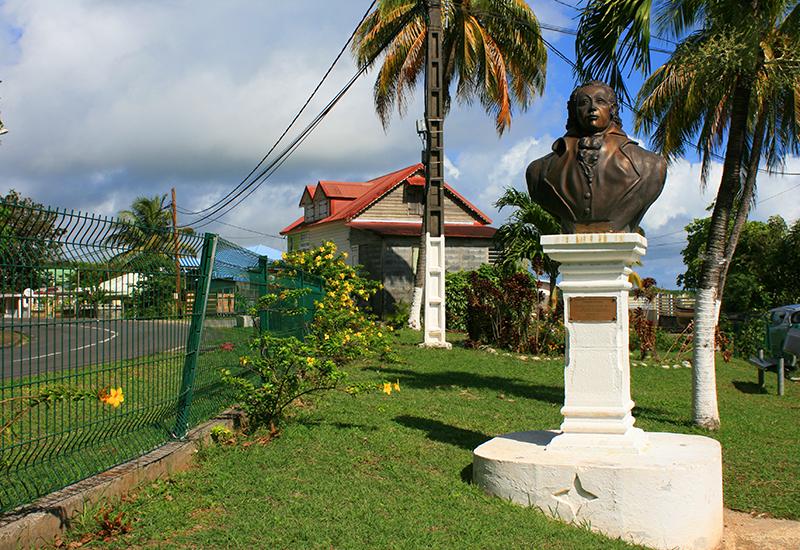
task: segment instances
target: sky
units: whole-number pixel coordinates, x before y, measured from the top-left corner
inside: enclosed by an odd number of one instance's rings
[[[174,186],[181,209],[200,210],[225,195],[251,171],[297,113],[370,4],[367,0],[295,0],[288,2],[185,0],[4,0],[0,6],[0,114],[9,132],[0,139],[0,193],[12,188],[46,205],[113,216],[138,197],[168,194]],[[423,116],[420,84],[403,117],[396,113],[385,130],[375,114],[372,97],[375,70],[363,75],[297,151],[241,205],[220,221],[202,228],[245,246],[261,244],[285,250],[285,241],[274,236],[302,213],[298,205],[303,186],[320,180],[363,181],[419,162],[421,146],[414,123]],[[575,84],[570,65],[549,53],[546,91],[523,113],[515,112],[511,129],[499,138],[492,119],[477,105],[454,104],[445,123],[446,177],[453,185],[500,225],[510,212],[492,206],[507,186],[525,189],[524,170],[531,161],[549,152],[552,142],[563,133],[567,99]],[[695,217],[704,217],[718,187],[721,165],[714,165],[707,189],[701,189],[697,158],[690,157],[671,164],[664,192],[642,221],[650,246],[639,271],[667,288],[676,288],[675,277],[684,270],[679,252],[685,242],[684,226]],[[791,222],[800,217],[800,177],[760,175],[758,203],[750,218],[761,220],[778,213]],[[345,54],[296,125],[298,132],[320,111],[356,71],[351,55]],[[541,23],[576,28],[575,10],[555,0],[530,2]],[[547,31],[544,38],[574,60],[574,36]],[[786,172],[800,172],[800,158],[789,158]],[[622,110],[626,131],[633,132],[630,113]],[[629,86],[634,93],[642,79],[633,74]],[[190,223],[194,217],[181,215],[178,223]],[[667,58],[654,53],[654,66]],[[631,136],[647,147],[646,136]]]

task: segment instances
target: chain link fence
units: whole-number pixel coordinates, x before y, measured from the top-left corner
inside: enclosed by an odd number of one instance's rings
[[[233,393],[220,381],[219,370],[224,367],[235,371],[253,333],[260,327],[287,335],[302,336],[312,314],[301,320],[282,315],[280,305],[260,314],[256,310],[259,296],[276,289],[308,285],[307,301],[310,311],[323,292],[321,281],[301,274],[289,277],[262,257],[212,235],[152,229],[101,216],[3,201],[0,205],[0,427],[0,513],[146,453],[169,440],[184,437],[187,430],[233,404]],[[101,396],[121,387],[125,401],[117,408],[96,399],[47,399],[33,405],[32,397],[57,394],[65,389],[99,391]]]

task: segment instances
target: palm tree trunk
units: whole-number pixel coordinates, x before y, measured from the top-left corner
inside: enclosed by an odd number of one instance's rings
[[[731,233],[726,244],[725,259],[721,269],[718,286],[718,294],[720,302],[724,293],[727,275],[742,231],[748,218],[755,187],[763,142],[765,136],[766,118],[766,111],[763,105],[760,105],[754,132],[748,169],[739,206]]]
[[[744,153],[749,103],[751,90],[748,82],[740,76],[735,88],[732,103],[731,120],[721,182],[714,206],[696,300],[694,324],[693,375],[692,379],[693,397],[693,422],[700,427],[712,430],[719,429],[720,423],[717,401],[715,367],[716,332],[721,296],[718,289],[730,219],[736,197],[741,184],[741,164]]]
[[[424,222],[421,227],[421,233],[419,249],[416,267],[414,287],[411,308],[408,323],[408,327],[414,330],[421,330],[421,314],[425,276],[426,248],[426,235]]]

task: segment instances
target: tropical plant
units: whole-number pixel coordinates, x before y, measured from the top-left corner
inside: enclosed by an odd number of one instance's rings
[[[443,75],[445,107],[449,108],[451,101],[451,85],[455,86],[457,99],[466,104],[477,99],[488,113],[494,115],[498,133],[502,134],[511,124],[513,105],[525,110],[534,96],[544,91],[547,56],[537,19],[524,0],[442,0],[444,40],[442,54],[445,71]],[[377,10],[370,14],[358,30],[353,46],[354,54],[360,66],[371,66],[384,54],[384,59],[374,86],[375,109],[384,126],[388,125],[392,108],[396,105],[401,116],[405,112],[408,96],[412,93],[425,66],[427,2],[423,0],[379,0]]]
[[[355,360],[371,357],[390,358],[392,353],[388,340],[389,327],[384,328],[362,309],[358,302],[364,303],[377,292],[381,284],[361,276],[354,267],[346,264],[346,253],[339,254],[334,243],[327,242],[317,248],[286,253],[279,267],[289,276],[295,276],[299,270],[322,278],[325,283],[325,296],[313,304],[313,316],[302,341],[294,337],[282,337],[265,331],[251,341],[250,346],[254,353],[239,359],[244,372],[234,373],[229,368],[222,371],[223,380],[235,387],[240,404],[248,415],[251,429],[279,424],[285,418],[285,412],[300,399],[328,391],[343,391],[352,395],[368,389],[399,390],[399,383],[367,384],[358,385],[346,384],[347,375],[342,367]],[[271,286],[266,294],[259,299],[257,309],[270,310],[278,306],[283,314],[302,317],[309,313],[308,288],[280,288]]]
[[[702,156],[704,183],[714,154],[725,150],[721,183],[714,203],[697,294],[693,359],[693,421],[698,425],[712,430],[719,427],[715,372],[715,336],[726,273],[725,261],[732,257],[755,190],[757,170],[763,156],[771,169],[780,166],[787,153],[798,152],[800,117],[800,64],[796,58],[800,47],[800,4],[795,0],[673,0],[656,4],[655,9],[651,0],[591,0],[583,11],[576,43],[579,75],[588,78],[605,78],[618,90],[625,92],[621,72],[626,64],[646,74],[650,69],[649,47],[651,19],[655,18],[658,30],[680,41],[670,59],[647,79],[637,98],[636,128],[651,134],[655,147],[672,160],[684,153],[688,145],[696,145]]]
[[[557,291],[556,282],[559,264],[544,253],[540,240],[541,235],[558,234],[561,230],[560,223],[540,206],[532,201],[528,193],[511,188],[507,188],[504,194],[495,202],[495,206],[500,210],[507,206],[516,208],[496,233],[495,239],[502,250],[502,263],[507,265],[516,264],[524,260],[529,261],[532,268],[537,274],[547,274],[549,278],[550,292],[550,306],[554,308],[557,303]]]
[[[143,196],[137,197],[133,202],[130,209],[122,210],[117,214],[122,223],[117,224],[114,230],[107,239],[107,243],[127,250],[120,257],[124,260],[129,260],[140,257],[144,254],[158,254],[195,256],[198,252],[183,239],[178,239],[178,250],[175,251],[174,235],[172,229],[172,219],[168,208],[167,195],[148,197]],[[186,227],[178,229],[178,233],[183,235],[194,234],[194,229]]]
[[[443,24],[442,64],[445,114],[451,106],[451,88],[455,88],[456,99],[468,104],[477,99],[488,113],[494,116],[497,132],[501,135],[511,124],[513,107],[524,111],[536,95],[543,93],[545,81],[547,55],[537,19],[525,0],[442,0]],[[385,128],[395,104],[400,115],[404,114],[408,100],[424,70],[426,54],[427,4],[426,0],[379,0],[377,9],[367,17],[356,33],[353,52],[360,66],[372,67],[382,55],[383,61],[374,86],[374,100],[377,113]],[[426,248],[425,235],[421,234],[409,327],[419,330]]]

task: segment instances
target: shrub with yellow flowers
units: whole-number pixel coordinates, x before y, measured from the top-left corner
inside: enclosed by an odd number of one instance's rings
[[[328,242],[316,249],[286,253],[280,266],[288,277],[302,272],[320,277],[324,281],[325,295],[314,303],[313,317],[306,329],[304,339],[278,336],[265,331],[251,341],[250,346],[254,353],[240,358],[241,372],[234,375],[229,368],[222,371],[223,379],[235,387],[240,405],[248,416],[251,429],[278,424],[283,418],[288,407],[304,396],[334,390],[355,394],[369,390],[386,389],[383,383],[353,385],[346,383],[346,372],[341,368],[352,360],[372,357],[394,359],[388,336],[389,329],[385,328],[366,309],[368,301],[379,290],[381,285],[362,276],[346,262],[347,253],[338,253],[335,244]],[[269,310],[279,304],[282,315],[303,316],[306,312],[303,297],[309,289],[272,289],[259,300],[258,309]],[[399,389],[399,383],[388,387]]]
[[[317,248],[292,252],[284,254],[284,263],[289,272],[300,270],[322,278],[325,285],[325,297],[316,303],[313,320],[308,329],[307,342],[339,364],[358,358],[370,356],[392,357],[392,351],[388,338],[389,328],[382,326],[375,317],[367,312],[368,301],[382,288],[381,284],[361,275],[355,267],[347,264],[347,253],[338,253],[335,243],[327,242]]]

